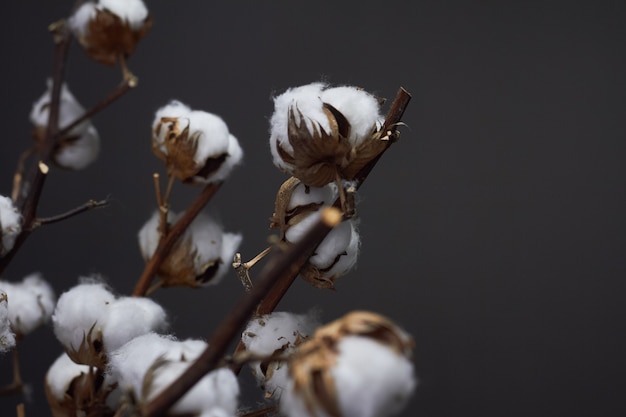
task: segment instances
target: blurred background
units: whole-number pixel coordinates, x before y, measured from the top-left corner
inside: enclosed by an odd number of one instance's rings
[[[222,116],[245,150],[245,160],[209,205],[227,230],[244,233],[241,251],[247,259],[265,247],[275,193],[286,176],[273,166],[268,145],[268,121],[273,109],[271,97],[290,87],[317,81],[360,86],[391,101],[401,85],[413,94],[399,141],[385,155],[360,191],[362,249],[357,269],[337,282],[337,291],[321,291],[297,281],[278,309],[302,313],[318,306],[326,322],[354,309],[369,309],[391,317],[414,335],[418,390],[402,416],[626,416],[626,279],[625,165],[626,147],[626,4],[622,1],[582,2],[423,1],[318,2],[209,2],[148,0],[155,24],[128,63],[140,85],[93,120],[103,141],[100,160],[80,173],[53,168],[46,184],[39,213],[43,216],[58,214],[85,202],[110,196],[111,206],[42,228],[32,235],[1,279],[15,281],[40,270],[60,295],[82,276],[101,273],[119,294],[130,294],[143,268],[135,234],[156,208],[151,174],[165,169],[150,150],[150,129],[155,110],[173,98]],[[0,149],[0,194],[9,195],[18,155],[32,143],[28,113],[51,73],[53,45],[46,26],[69,13],[72,1],[37,1],[5,3],[0,38],[3,54],[0,111],[5,132]],[[159,290],[154,296],[170,313],[173,332],[180,337],[208,337],[243,289],[232,272],[216,288]],[[28,417],[49,415],[43,392],[43,373],[62,351],[49,326],[30,334],[19,347],[25,376],[33,391],[25,411]],[[120,83],[121,70],[92,63],[74,43],[66,76],[70,89],[86,108],[95,103]],[[177,184],[173,192],[173,211],[183,210],[199,190]],[[242,404],[253,408],[261,396],[248,376]],[[11,355],[0,356],[0,383],[11,382]],[[17,398],[1,398],[2,415],[12,415]]]

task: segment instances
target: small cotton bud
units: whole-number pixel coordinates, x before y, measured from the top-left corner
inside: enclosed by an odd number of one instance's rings
[[[22,217],[10,198],[0,195],[0,256],[4,255],[12,249],[15,243],[15,240],[21,232],[21,227]]]
[[[354,312],[317,330],[312,338],[300,346],[289,362],[290,381],[281,398],[281,411],[289,417],[310,417],[324,415],[343,417],[386,417],[398,413],[403,409],[414,390],[416,384],[411,356],[412,340],[404,331],[387,319],[374,313],[364,312]]]
[[[83,169],[96,160],[100,149],[100,139],[97,131],[88,119],[74,127],[60,140],[52,159],[58,166],[69,169],[78,170]],[[30,116],[30,120],[35,126],[35,140],[40,142],[44,140],[49,116],[52,84],[48,81],[48,89],[34,104]],[[59,104],[59,128],[62,129],[68,126],[84,114],[85,110],[68,89],[67,85],[63,84]]]
[[[122,59],[126,59],[135,49],[137,44],[151,26],[150,16],[144,2],[140,0],[101,0],[97,3],[91,2],[83,3],[68,20],[68,26],[83,47],[88,56],[101,63],[108,65],[115,65]]]
[[[242,238],[241,234],[225,233],[217,222],[207,215],[199,214],[190,225],[161,264],[157,273],[162,282],[162,286],[183,286],[196,287],[217,284],[229,270],[230,262],[241,242]],[[159,215],[157,211],[139,232],[138,236],[141,253],[146,261],[150,259],[156,249],[160,238],[159,227]],[[178,216],[170,215],[170,219],[175,220]]]
[[[386,146],[378,131],[381,121],[378,100],[370,94],[355,87],[340,87],[332,88],[320,83],[315,83],[288,90],[274,99],[275,110],[270,121],[270,145],[275,165],[282,170],[298,178],[307,185],[319,187],[334,181],[339,177],[350,180],[371,160],[377,156]]]
[[[14,347],[16,342],[15,338],[15,334],[12,332],[8,309],[8,302],[7,304],[8,297],[4,290],[0,290],[0,353],[4,353],[10,350]]]
[[[242,334],[242,341],[248,351],[257,355],[269,357],[276,354],[280,354],[286,357],[294,351],[296,347],[308,339],[319,325],[316,312],[301,315],[285,312],[274,312],[251,320]],[[282,360],[265,361],[261,362],[257,361],[250,363],[252,371],[260,386],[266,393],[266,398],[278,399],[285,388],[288,380],[287,371],[288,367],[286,361]]]
[[[153,124],[152,149],[155,154],[166,163],[168,174],[188,183],[206,183],[224,180],[229,174],[233,167],[240,163],[243,153],[237,139],[230,133],[226,124],[219,116],[206,112],[192,109],[180,102],[175,100],[157,110]]]
[[[8,308],[9,318],[13,331],[19,336],[24,336],[46,323],[50,318],[54,309],[56,298],[53,290],[49,283],[48,284],[38,272],[25,277],[21,282],[16,283],[0,282],[0,286],[5,290],[9,300]]]

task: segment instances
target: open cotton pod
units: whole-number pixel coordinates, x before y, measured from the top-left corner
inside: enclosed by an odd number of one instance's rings
[[[289,384],[282,394],[280,405],[282,413],[289,417],[386,417],[397,413],[404,408],[416,385],[411,357],[413,342],[407,334],[391,321],[375,313],[358,311],[351,313],[336,321],[319,328],[311,339],[300,345],[289,361]]]

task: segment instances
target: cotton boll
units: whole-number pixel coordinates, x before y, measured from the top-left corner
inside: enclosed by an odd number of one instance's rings
[[[358,257],[360,245],[360,236],[353,221],[348,221],[351,227],[350,240],[344,251],[335,261],[329,269],[325,269],[324,275],[328,277],[344,275],[353,268],[356,264]]]
[[[166,314],[162,307],[150,299],[138,297],[123,297],[116,300],[109,305],[102,323],[102,328],[104,347],[107,352],[111,352],[117,349],[135,337],[154,331],[164,330],[166,326]]]
[[[8,302],[7,304],[8,297],[4,290],[0,290],[0,353],[4,353],[10,350],[14,347],[16,342],[15,338],[15,334],[12,332],[8,309]]]
[[[46,389],[47,393],[53,397],[58,402],[65,400],[67,392],[73,380],[83,374],[88,374],[90,371],[90,367],[86,365],[77,364],[69,358],[67,354],[63,353],[58,357],[50,367],[45,377]]]
[[[380,107],[377,98],[362,89],[350,86],[343,86],[325,89],[321,94],[322,101],[331,105],[341,113],[347,119],[351,126],[350,134],[348,138],[353,146],[358,146],[365,140],[369,138],[376,124],[382,117],[380,114]]]
[[[172,406],[171,412],[180,414],[208,412],[213,409],[223,410],[230,415],[235,415],[237,407],[237,398],[239,394],[239,387],[237,378],[230,368],[221,368],[211,372],[198,381],[185,395]],[[190,362],[167,362],[155,369],[150,386],[150,392],[148,399],[153,398],[170,384],[190,366]]]
[[[167,155],[167,149],[165,145],[165,142],[171,132],[177,133],[185,129],[189,124],[189,114],[191,110],[188,106],[181,102],[173,99],[171,102],[157,110],[152,126],[153,132],[153,147],[157,147],[159,151],[166,155]]]
[[[160,214],[159,211],[155,211],[148,221],[141,228],[138,234],[138,239],[140,251],[145,261],[149,260],[153,255],[158,245],[161,235],[159,231]],[[175,218],[171,211],[168,211],[167,219],[169,223]]]
[[[208,158],[217,157],[227,153],[229,142],[229,132],[226,123],[218,116],[204,111],[194,110],[189,115],[190,136],[197,136],[197,147],[194,159],[200,165],[204,165]]]
[[[0,245],[0,256],[5,254],[13,248],[16,238],[21,232],[21,227],[22,217],[10,198],[0,195],[0,234],[1,238]]]
[[[300,206],[306,206],[310,204],[331,205],[337,197],[336,189],[329,184],[323,187],[308,187],[300,182],[293,190],[290,200],[287,207],[289,211]]]
[[[339,352],[337,363],[331,370],[337,390],[340,408],[344,417],[387,417],[398,413],[404,408],[416,386],[413,365],[408,359],[376,341],[364,337],[354,336],[348,336],[341,340],[338,346]]]
[[[78,102],[65,83],[61,86],[61,92],[59,104],[59,118],[58,123],[60,130],[66,127],[83,115],[85,111],[82,105]],[[52,90],[52,82],[48,79],[47,86],[47,90],[33,105],[30,115],[31,122],[37,127],[42,128],[46,128],[48,124],[50,106]],[[68,137],[77,136],[82,136],[90,124],[89,120],[85,120],[68,132]]]
[[[229,142],[227,152],[227,156],[218,169],[206,178],[199,176],[195,176],[193,180],[194,183],[201,183],[218,182],[226,180],[233,168],[241,163],[243,156],[243,151],[236,137],[229,133]]]
[[[102,283],[83,283],[72,288],[60,296],[52,318],[55,335],[67,350],[74,351],[79,349],[83,341],[93,329],[91,337],[96,338],[101,331],[109,305],[115,301],[115,297]]]
[[[100,139],[97,131],[93,125],[89,125],[85,131],[78,139],[64,142],[59,150],[54,156],[54,160],[60,167],[76,170],[82,170],[96,160],[100,150]]]
[[[1,286],[5,289],[9,300],[8,308],[9,318],[12,328],[18,335],[23,336],[28,334],[48,321],[54,308],[55,300],[54,292],[48,283],[43,279],[39,273],[35,273],[25,278],[22,282],[14,283],[2,282]]]
[[[298,315],[286,312],[276,312],[251,320],[242,334],[242,340],[247,350],[258,355],[269,356],[277,352],[282,352],[285,356],[292,352],[296,347],[310,336],[319,325],[318,317],[316,312],[311,312],[307,314]],[[261,388],[265,390],[267,397],[278,399],[285,388],[288,380],[288,367],[286,363],[281,361],[274,361],[269,363],[264,363],[262,367],[260,362],[252,362],[250,366]]]
[[[224,233],[222,239],[222,246],[220,258],[222,261],[219,265],[216,273],[211,279],[203,284],[204,286],[209,285],[213,285],[219,283],[223,277],[231,270],[231,263],[227,261],[234,259],[233,258],[242,241],[242,235],[233,233]]]
[[[106,9],[120,17],[123,20],[128,22],[130,27],[135,30],[139,30],[143,25],[145,20],[148,16],[148,10],[143,1],[139,0],[100,0],[98,6],[102,9]]]
[[[309,260],[309,262],[321,269],[324,269],[331,266],[339,257],[343,255],[351,240],[353,227],[351,221],[343,221],[340,224],[333,228],[315,250],[314,254]]]

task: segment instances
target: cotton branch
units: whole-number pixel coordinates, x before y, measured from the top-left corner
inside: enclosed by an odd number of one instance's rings
[[[133,296],[145,296],[156,273],[159,267],[174,245],[183,234],[188,227],[217,191],[220,187],[222,183],[209,183],[184,214],[169,230],[167,234],[162,237],[152,257],[148,262],[140,278],[139,279],[133,292]]]
[[[31,223],[30,230],[34,230],[36,228],[41,226],[58,222],[72,217],[92,209],[108,206],[109,202],[106,198],[105,200],[95,201],[97,200],[89,200],[84,204],[68,211],[64,213],[58,215],[45,218],[37,218]]]
[[[227,314],[213,334],[208,340],[208,347],[188,369],[149,403],[144,406],[142,416],[147,417],[154,417],[161,416],[205,375],[215,369],[219,364],[230,344],[238,335],[243,326],[254,312],[258,304],[274,287],[277,283],[287,277],[297,273],[310,256],[317,245],[330,230],[341,222],[342,214],[335,208],[325,208],[317,223],[296,243],[284,249],[277,247],[261,272],[257,282],[250,292],[245,293]]]

